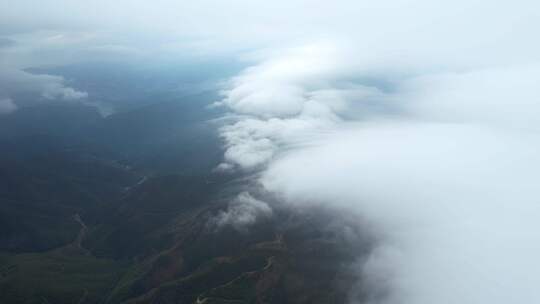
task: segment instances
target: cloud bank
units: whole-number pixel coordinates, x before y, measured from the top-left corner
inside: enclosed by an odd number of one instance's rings
[[[259,168],[273,158],[278,150],[303,138],[320,134],[335,127],[347,116],[354,114],[350,111],[357,111],[354,115],[368,115],[384,105],[385,94],[376,86],[353,82],[345,78],[349,72],[345,62],[339,62],[334,60],[343,54],[333,46],[314,44],[288,50],[282,55],[263,62],[259,65],[249,68],[230,82],[230,88],[223,91],[224,99],[218,104],[223,105],[234,111],[234,123],[221,127],[221,135],[226,144],[225,161],[220,168],[238,168],[248,170]],[[359,107],[352,107],[350,103],[363,104]],[[376,99],[379,104],[372,104]]]
[[[540,301],[539,283],[540,227],[537,223],[540,213],[538,182],[540,178],[540,94],[537,85],[540,81],[540,58],[510,63],[511,59],[501,52],[499,64],[487,64],[482,59],[467,68],[460,64],[450,67],[426,69],[423,62],[413,60],[390,70],[385,63],[378,67],[354,56],[360,48],[354,44],[324,43],[288,49],[273,53],[231,81],[221,103],[235,113],[235,121],[220,128],[225,145],[224,167],[258,173],[255,177],[265,190],[298,208],[307,208],[321,204],[345,209],[372,227],[380,241],[367,261],[362,260],[358,267],[364,283],[372,289],[371,303],[401,304],[456,303],[530,303]],[[476,57],[486,48],[471,49],[471,57]]]

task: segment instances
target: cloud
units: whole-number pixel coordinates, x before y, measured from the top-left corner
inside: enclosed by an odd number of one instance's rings
[[[15,44],[15,41],[11,39],[2,37],[0,37],[0,48],[4,48],[12,46]]]
[[[15,105],[19,96],[34,96],[33,100],[56,100],[68,102],[78,101],[87,98],[88,94],[65,85],[65,81],[63,77],[43,74],[33,74],[20,70],[7,68],[0,71],[0,82],[2,86],[0,89],[0,96],[9,101]],[[25,103],[28,103],[27,98],[23,98]],[[17,108],[16,106],[13,110]]]
[[[262,218],[267,218],[271,216],[273,212],[268,204],[255,198],[247,192],[241,192],[237,197],[230,202],[228,207],[225,211],[221,211],[217,216],[212,219],[212,224],[219,228],[225,226],[231,226],[238,230],[243,230]]]
[[[452,122],[472,122],[517,128],[534,129],[539,127],[537,116],[540,112],[540,106],[537,102],[540,98],[540,94],[536,88],[537,81],[540,77],[540,62],[536,62],[523,65],[485,68],[462,72],[449,72],[432,75],[423,75],[407,81],[403,86],[403,97],[408,99],[411,104],[409,110],[422,117]]]
[[[226,149],[223,166],[248,170],[259,168],[272,159],[278,150],[294,142],[299,138],[317,134],[333,127],[345,117],[353,115],[351,103],[366,105],[361,111],[356,112],[354,116],[369,113],[375,109],[370,105],[375,99],[380,102],[384,95],[379,88],[371,85],[349,83],[341,80],[348,72],[347,64],[333,60],[340,53],[332,47],[319,44],[315,44],[286,51],[284,55],[264,61],[260,64],[246,70],[240,76],[233,78],[229,84],[229,88],[223,91],[224,98],[219,104],[227,107],[237,113],[236,123],[227,124],[220,129],[221,136],[224,140]]]
[[[537,2],[530,0],[488,4],[483,1],[456,1],[445,3],[426,0],[400,0],[362,1],[340,0],[332,2],[317,0],[283,0],[270,2],[239,0],[225,2],[214,0],[203,0],[196,3],[163,0],[153,3],[138,0],[100,1],[85,3],[62,0],[22,0],[15,3],[0,3],[0,34],[5,36],[47,30],[61,33],[79,33],[70,37],[93,37],[93,41],[87,45],[58,44],[60,53],[69,53],[72,48],[115,45],[149,52],[148,59],[159,57],[167,46],[176,45],[175,57],[188,52],[221,55],[265,48],[274,50],[289,44],[328,38],[346,41],[356,46],[355,59],[363,62],[366,69],[384,66],[389,69],[405,65],[416,68],[430,68],[446,66],[525,62],[535,58],[540,50],[540,44],[535,38],[538,19]],[[30,10],[37,5],[40,11]]]
[[[297,208],[308,208],[322,204],[348,210],[373,228],[379,241],[370,258],[359,265],[360,282],[374,291],[369,296],[373,303],[403,304],[444,303],[484,303],[535,302],[540,300],[536,286],[539,281],[533,269],[540,268],[537,258],[540,252],[538,189],[536,183],[540,178],[539,95],[536,84],[540,81],[540,66],[535,63],[477,67],[465,70],[460,67],[386,76],[386,66],[372,79],[365,79],[365,69],[353,62],[345,66],[337,59],[323,69],[319,67],[302,69],[304,63],[321,61],[320,53],[311,51],[299,56],[277,56],[247,70],[232,82],[233,89],[226,91],[224,103],[239,114],[237,121],[220,128],[226,147],[225,162],[243,168],[253,169],[255,163],[260,173],[255,177],[265,190]],[[293,96],[293,104],[286,112],[271,110],[272,99],[263,94],[250,95],[246,89],[252,82],[254,92],[276,89],[275,81],[284,87],[295,87],[281,92]],[[328,54],[353,54],[352,49]],[[285,107],[277,101],[278,109]],[[243,94],[226,94],[239,91]]]
[[[0,98],[0,114],[8,114],[13,112],[17,110],[17,106],[11,99],[7,98]]]
[[[220,129],[220,133],[226,144],[224,163],[229,165],[228,167],[236,167],[245,170],[255,169],[265,164],[273,158],[279,147],[285,145],[299,136],[305,136],[317,130],[322,130],[333,123],[312,117],[303,119],[299,118],[282,119],[278,118],[267,119],[245,118],[233,124],[224,126]]]
[[[272,164],[262,180],[266,189],[278,193],[288,201],[301,207],[316,201],[344,207],[368,220],[380,235],[381,245],[397,254],[377,258],[380,263],[391,266],[388,284],[392,294],[384,303],[495,303],[536,301],[540,296],[536,290],[537,276],[533,269],[540,267],[537,257],[540,252],[537,218],[540,214],[540,209],[537,203],[538,190],[535,184],[540,177],[540,148],[537,135],[466,124],[394,122],[390,123],[354,126],[346,130],[340,130],[308,148],[300,149],[290,152]],[[366,269],[368,278],[383,275]]]

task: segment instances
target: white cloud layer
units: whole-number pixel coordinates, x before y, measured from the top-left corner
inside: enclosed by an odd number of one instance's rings
[[[237,167],[248,170],[260,167],[272,159],[277,150],[308,136],[314,136],[337,125],[351,110],[351,102],[368,104],[375,100],[383,99],[384,95],[377,87],[340,81],[346,64],[333,60],[341,54],[336,48],[318,44],[298,48],[287,50],[284,54],[248,69],[230,82],[230,88],[223,91],[224,98],[219,104],[226,106],[239,115],[236,122],[221,128],[221,134],[226,143],[225,162],[222,167]],[[360,111],[369,112],[371,107],[367,106]]]
[[[393,122],[354,126],[341,130],[317,142],[314,147],[293,151],[271,165],[263,180],[265,187],[284,196],[288,201],[299,205],[320,202],[342,206],[360,214],[379,230],[384,251],[390,250],[396,254],[372,257],[390,268],[393,275],[389,282],[392,294],[384,303],[489,303],[534,302],[540,297],[537,287],[540,263],[536,257],[540,254],[540,234],[537,220],[540,215],[537,183],[540,178],[540,148],[537,135],[466,124],[413,122]],[[383,274],[367,272],[367,278],[377,277]]]
[[[229,166],[251,170],[255,168],[262,170],[259,181],[266,190],[301,208],[322,203],[348,209],[373,226],[382,240],[368,261],[359,267],[367,285],[373,289],[372,303],[396,304],[463,303],[534,303],[540,301],[539,283],[540,227],[537,220],[540,216],[539,192],[540,170],[540,94],[537,85],[540,81],[540,57],[524,62],[514,62],[502,52],[499,64],[488,64],[483,59],[465,69],[460,65],[426,69],[420,61],[415,69],[413,61],[390,70],[384,62],[379,68],[355,57],[358,46],[333,44],[337,48],[315,45],[274,54],[232,80],[222,103],[238,114],[238,120],[220,129],[226,146],[225,161]],[[470,49],[472,58],[488,49]],[[516,45],[513,51],[518,52],[522,46]]]

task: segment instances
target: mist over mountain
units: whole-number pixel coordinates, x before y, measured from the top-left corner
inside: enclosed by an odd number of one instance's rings
[[[0,1],[0,303],[197,303],[266,303],[422,304],[539,303],[538,280],[540,245],[538,185],[540,178],[539,104],[540,62],[540,5],[530,0],[491,3],[483,0],[443,2],[422,0],[339,1],[301,0],[286,1],[204,0],[193,2],[132,0],[79,2],[56,0]]]
[[[215,170],[223,158],[222,141],[217,130],[225,111],[211,106],[220,96],[215,69],[203,77],[182,66],[158,71],[149,78],[158,86],[148,91],[148,79],[122,66],[113,65],[96,67],[91,65],[39,71],[64,75],[78,89],[90,92],[88,96],[100,96],[113,111],[105,116],[93,102],[68,104],[54,101],[31,101],[1,119],[0,203],[0,302],[4,303],[119,303],[194,302],[204,300],[218,302],[282,302],[305,303],[315,299],[328,303],[347,300],[355,274],[343,265],[356,263],[356,248],[366,249],[370,239],[360,231],[351,231],[351,237],[359,240],[342,239],[339,229],[347,228],[322,211],[297,212],[284,205],[261,217],[258,209],[250,208],[252,196],[230,208],[229,203],[240,190],[253,188],[240,174],[223,174]],[[181,79],[197,82],[180,95]],[[140,91],[123,94],[126,89],[141,87]]]

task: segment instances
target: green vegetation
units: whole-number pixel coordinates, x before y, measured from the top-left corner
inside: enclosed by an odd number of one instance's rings
[[[22,304],[53,303],[57,304],[70,303],[98,303],[105,299],[108,290],[116,283],[127,268],[125,264],[107,259],[98,259],[90,256],[80,255],[71,255],[61,250],[57,250],[44,253],[12,254],[0,253],[0,303]]]
[[[226,203],[241,181],[212,171],[222,158],[219,141],[204,121],[208,118],[196,103],[186,104],[170,101],[115,114],[104,119],[83,111],[76,116],[70,111],[64,113],[60,108],[51,113],[29,109],[17,111],[19,118],[39,116],[45,121],[41,124],[55,127],[49,131],[15,121],[0,121],[0,181],[0,304],[68,304],[191,303],[199,301],[206,303],[291,303],[343,303],[347,285],[335,287],[334,281],[342,264],[350,260],[347,254],[348,246],[323,230],[325,219],[312,220],[315,215],[297,214],[292,210],[275,211],[272,217],[258,220],[255,224],[240,230],[228,225],[217,227],[213,219],[227,207]],[[73,118],[86,122],[80,129],[66,127],[77,124]],[[54,119],[59,124],[47,124],[48,119]],[[1,132],[10,129],[16,132]]]

